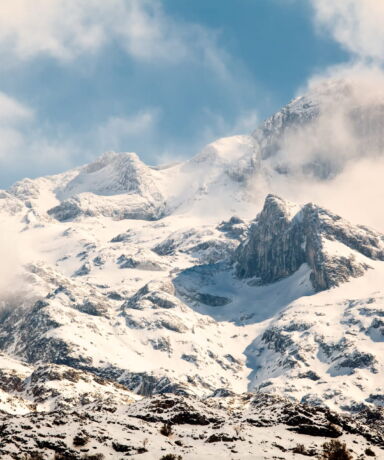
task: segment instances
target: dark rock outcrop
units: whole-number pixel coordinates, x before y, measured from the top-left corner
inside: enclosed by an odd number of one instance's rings
[[[311,282],[316,291],[325,290],[345,282],[352,277],[359,277],[370,267],[366,262],[357,260],[353,251],[373,260],[384,260],[384,236],[365,227],[352,225],[338,216],[320,207],[310,203],[298,209],[291,204],[274,195],[268,195],[265,201],[264,207],[249,230],[249,237],[237,250],[235,259],[237,275],[241,278],[257,277],[264,284],[274,282],[291,275],[299,269],[302,264],[306,263],[311,269]],[[339,252],[327,246],[333,243],[339,244],[343,251]]]

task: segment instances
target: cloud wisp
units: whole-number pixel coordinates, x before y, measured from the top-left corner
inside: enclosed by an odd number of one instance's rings
[[[10,2],[3,2],[0,6],[0,51],[3,55],[23,61],[42,56],[49,56],[61,62],[69,62],[81,56],[97,53],[110,43],[119,46],[132,58],[153,63],[158,62],[175,63],[188,59],[204,60],[210,66],[225,75],[227,70],[224,62],[222,52],[216,45],[215,34],[203,27],[196,24],[175,21],[165,13],[160,0],[36,0],[32,3],[28,0],[14,0]]]
[[[45,99],[49,96],[38,88],[32,98],[24,90],[23,95],[36,105],[36,110],[28,109],[32,115],[28,117],[16,112],[17,123],[11,126],[9,120],[11,108],[7,109],[7,121],[2,127],[4,143],[0,150],[0,161],[5,162],[12,179],[3,178],[6,187],[16,177],[42,175],[84,163],[104,150],[135,151],[147,161],[157,163],[165,156],[185,157],[199,150],[204,144],[218,137],[253,130],[257,117],[256,110],[251,110],[250,101],[259,90],[253,77],[248,72],[245,64],[222,48],[219,32],[197,23],[189,22],[172,15],[161,0],[37,0],[32,3],[28,0],[16,0],[0,4],[0,53],[5,73],[20,72],[43,68],[68,75],[72,85],[74,75],[98,80],[93,64],[97,67],[108,53],[119,57],[118,72],[127,73],[126,85],[129,89],[132,70],[132,91],[143,91],[136,77],[142,73],[146,84],[160,86],[149,91],[155,98],[150,101],[145,93],[141,107],[137,95],[124,90],[122,100],[116,101],[116,93],[111,94],[111,103],[107,106],[108,93],[103,94],[100,100],[101,113],[94,112],[95,116],[81,119],[81,102],[70,99],[70,106],[79,108],[77,124],[56,114],[64,108]],[[196,92],[201,99],[201,108],[190,96]],[[185,128],[174,128],[184,116]],[[98,83],[92,89],[98,98]],[[71,94],[63,80],[64,92]],[[17,95],[14,86],[10,85],[10,91]],[[158,74],[158,83],[152,76]],[[126,106],[120,104],[126,97]],[[85,105],[88,92],[84,92]],[[181,108],[180,100],[186,101]],[[0,111],[3,102],[0,97]],[[98,108],[98,102],[91,105]],[[101,82],[105,75],[101,72]]]
[[[271,173],[270,181],[262,187],[294,201],[303,203],[312,201],[326,207],[355,222],[372,226],[384,232],[384,217],[377,206],[384,200],[384,189],[382,185],[384,174],[384,34],[382,26],[384,19],[384,3],[374,0],[311,0],[314,11],[314,21],[320,32],[331,36],[350,53],[350,61],[344,64],[327,68],[311,76],[307,83],[299,89],[297,95],[308,94],[308,102],[317,106],[318,115],[296,128],[287,129],[280,140],[277,151],[268,161],[271,171],[285,171],[289,174]]]
[[[384,3],[379,0],[311,0],[315,11],[315,20],[317,25],[327,33],[328,33],[345,48],[359,58],[370,59],[381,62],[384,60],[384,30],[383,26],[384,14]]]
[[[33,110],[2,92],[0,92],[0,134],[1,138],[0,153],[0,163],[6,161],[10,160],[9,155],[11,155],[23,146],[24,141],[22,131],[22,127],[29,122],[33,120],[34,116]]]
[[[370,225],[384,231],[384,216],[378,209],[378,203],[384,200],[384,189],[382,185],[384,174],[384,74],[379,67],[366,67],[358,65],[329,70],[325,75],[312,77],[306,89],[301,91],[307,95],[296,100],[289,109],[295,117],[304,110],[310,110],[302,120],[289,124],[277,139],[273,153],[263,161],[270,178],[260,189],[273,192],[293,201],[304,203],[312,201],[326,207],[355,222]]]
[[[286,130],[279,151],[269,160],[272,169],[289,170],[290,175],[275,176],[269,186],[277,193],[297,201],[316,201],[356,220],[384,228],[384,224],[373,207],[348,205],[352,203],[374,202],[374,196],[382,196],[380,174],[384,172],[383,162],[384,76],[382,69],[384,50],[384,35],[381,25],[384,21],[384,5],[376,0],[346,0],[339,2],[328,0],[311,0],[316,26],[330,35],[351,53],[351,61],[343,66],[325,69],[320,75],[313,75],[300,93],[308,92],[316,97],[321,112],[316,119],[297,130]],[[32,7],[29,0],[16,0],[0,5],[0,54],[10,57],[16,62],[28,62],[40,56],[48,56],[62,64],[75,66],[79,58],[102,53],[109,45],[118,46],[130,59],[172,72],[181,63],[194,64],[196,69],[205,69],[234,103],[232,121],[210,108],[202,109],[201,116],[206,122],[199,133],[200,139],[187,141],[197,149],[219,136],[251,132],[259,122],[257,112],[238,101],[248,89],[250,82],[239,67],[233,64],[236,59],[219,46],[215,32],[196,24],[182,22],[167,15],[160,0],[36,0]],[[35,111],[0,92],[0,113],[2,144],[0,148],[0,164],[16,170],[19,164],[50,165],[59,171],[86,161],[105,150],[135,150],[140,154],[145,149],[154,151],[159,161],[181,159],[185,150],[179,138],[167,144],[161,142],[163,110],[156,106],[147,106],[135,111],[129,108],[122,114],[105,114],[104,121],[68,138],[48,136]]]

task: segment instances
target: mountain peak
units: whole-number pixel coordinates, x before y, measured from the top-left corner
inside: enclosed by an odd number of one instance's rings
[[[377,90],[378,85],[372,84],[369,78],[343,78],[313,82],[307,93],[293,100],[262,123],[252,134],[259,147],[261,157],[276,173],[288,175],[303,174],[324,180],[334,177],[342,171],[353,160],[364,158],[374,158],[382,155],[384,144],[384,95],[381,89]],[[379,86],[384,86],[382,81]]]
[[[147,167],[139,158],[136,153],[124,153],[106,152],[93,162],[79,169],[78,174],[61,188],[57,190],[57,195],[62,199],[66,199],[74,195],[85,192],[103,196],[114,195],[124,193],[131,193],[138,190],[148,175]]]
[[[384,236],[364,227],[354,226],[340,217],[322,208],[311,203],[298,207],[274,195],[268,195],[265,201],[264,206],[250,230],[248,239],[237,249],[237,261],[236,270],[239,277],[244,278],[254,277],[259,278],[262,283],[270,283],[291,275],[299,269],[302,264],[307,264],[311,269],[311,279],[314,289],[318,291],[337,286],[353,277],[361,276],[370,267],[369,261],[384,260]]]

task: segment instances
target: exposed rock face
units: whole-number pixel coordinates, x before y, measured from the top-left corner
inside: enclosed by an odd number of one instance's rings
[[[292,217],[289,208],[284,201],[277,197],[269,195],[266,200],[263,210],[259,215],[255,224],[251,227],[248,240],[237,250],[237,274],[241,277],[250,277],[255,276],[259,277],[263,283],[268,283],[273,282],[294,273],[305,261],[305,253],[301,246],[303,241],[303,237],[296,229],[296,225],[292,221]]]
[[[72,198],[74,199],[64,201],[58,205],[52,208],[47,211],[48,215],[49,215],[62,222],[74,220],[83,213],[78,198]]]
[[[229,238],[241,240],[246,230],[246,226],[244,221],[236,216],[232,216],[228,221],[224,221],[219,224],[217,228],[220,231],[226,234]]]
[[[368,267],[367,260],[384,260],[384,236],[365,227],[351,225],[340,217],[311,203],[307,204],[301,208],[293,205],[273,195],[268,195],[263,209],[250,229],[248,238],[238,249],[236,255],[236,271],[239,278],[256,277],[263,283],[271,283],[293,274],[302,264],[307,263],[312,270],[311,279],[315,291],[325,290],[338,285],[353,277],[361,276]],[[329,251],[330,244],[334,250]],[[335,251],[335,245],[340,246]]]
[[[313,100],[309,97],[303,97],[296,99],[282,108],[281,110],[269,118],[258,128],[252,134],[255,139],[259,142],[263,158],[267,158],[277,153],[282,147],[284,136],[289,130],[298,129],[308,124],[312,121],[317,119],[320,113],[319,103]]]

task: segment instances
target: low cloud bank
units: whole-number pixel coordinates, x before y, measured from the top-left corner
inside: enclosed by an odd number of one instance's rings
[[[273,142],[274,149],[263,161],[267,178],[262,185],[256,184],[255,189],[260,197],[261,192],[273,192],[293,201],[304,202],[313,201],[330,209],[356,222],[372,226],[384,232],[384,214],[381,210],[384,194],[383,180],[384,174],[384,73],[379,66],[365,66],[360,64],[326,70],[326,74],[313,77],[305,88],[299,90],[305,97],[296,100],[289,108],[291,112],[285,122],[285,129],[279,129],[279,121],[275,121],[277,129]],[[297,113],[302,114],[300,120]]]

